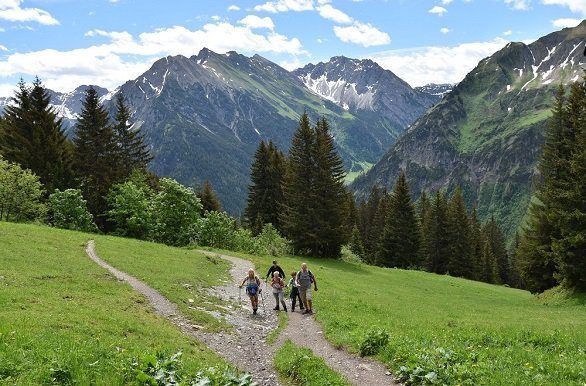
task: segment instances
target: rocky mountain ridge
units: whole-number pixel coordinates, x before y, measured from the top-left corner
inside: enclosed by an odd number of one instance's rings
[[[445,188],[452,191],[457,185],[462,188],[469,203],[477,203],[480,215],[484,218],[494,215],[510,237],[514,235],[525,214],[532,192],[539,177],[536,165],[541,153],[544,132],[558,85],[581,79],[586,61],[583,54],[586,37],[586,21],[575,27],[552,33],[528,45],[521,43],[511,43],[490,57],[483,60],[449,93],[436,105],[416,121],[371,170],[356,180],[352,187],[358,196],[366,197],[372,186],[378,185],[390,188],[401,171],[405,171],[414,194]]]

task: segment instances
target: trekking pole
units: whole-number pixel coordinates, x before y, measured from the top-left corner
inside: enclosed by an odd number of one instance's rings
[[[263,292],[261,291],[260,293],[263,306],[263,309],[266,314],[266,309],[264,299]]]
[[[243,287],[239,286],[239,297],[238,295],[239,303],[239,307],[243,306],[242,305],[242,303],[241,296],[242,288]]]

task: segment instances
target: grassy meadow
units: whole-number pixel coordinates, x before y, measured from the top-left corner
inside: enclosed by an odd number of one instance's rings
[[[358,352],[360,345],[374,328],[382,328],[389,333],[389,343],[375,356],[399,376],[403,376],[406,381],[421,384],[480,385],[586,385],[586,296],[569,299],[563,296],[536,297],[525,291],[473,281],[415,271],[371,267],[366,265],[323,259],[280,257],[279,263],[286,273],[298,268],[304,260],[317,278],[319,292],[315,293],[316,318],[322,325],[327,338],[334,344]],[[263,276],[273,257],[252,257]]]
[[[186,372],[194,374],[199,370],[215,365],[225,366],[223,360],[201,344],[181,334],[177,328],[153,312],[145,299],[129,286],[118,281],[88,258],[85,252],[87,239],[95,238],[98,252],[122,259],[133,253],[158,254],[161,270],[143,275],[167,275],[164,269],[173,270],[167,262],[178,259],[198,267],[199,274],[190,278],[180,277],[179,284],[190,283],[195,286],[200,282],[210,285],[226,275],[223,264],[180,250],[127,240],[110,238],[36,226],[0,222],[0,385],[29,385],[52,384],[109,385],[130,384],[133,379],[132,359],[159,353],[169,356],[182,351],[182,365]],[[136,262],[136,271],[140,273],[144,266]],[[161,289],[168,285],[162,282]]]
[[[132,378],[131,359],[146,354],[183,352],[182,360],[187,371],[194,372],[201,368],[223,363],[221,359],[197,342],[184,336],[170,323],[153,313],[146,301],[126,284],[120,283],[86,256],[85,245],[89,238],[96,239],[96,253],[116,267],[145,281],[176,303],[193,322],[212,332],[227,327],[203,311],[203,307],[221,312],[218,301],[203,294],[201,289],[228,281],[227,262],[192,251],[132,240],[73,232],[36,226],[0,222],[0,384],[125,384]],[[388,332],[389,342],[374,355],[408,383],[462,385],[586,385],[586,296],[569,298],[557,290],[537,298],[525,291],[422,272],[379,268],[327,259],[279,257],[278,261],[287,274],[305,261],[317,278],[319,291],[314,294],[316,318],[322,325],[326,336],[333,344],[356,352],[377,327]],[[242,256],[255,262],[260,276],[264,276],[274,257]],[[281,350],[280,358],[289,357],[295,347],[289,345]],[[292,375],[290,364],[282,362],[282,372]],[[299,374],[314,371],[306,368]]]

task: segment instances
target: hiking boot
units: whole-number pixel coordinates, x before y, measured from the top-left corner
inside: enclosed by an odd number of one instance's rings
[[[278,310],[276,311],[280,310],[279,306],[277,306],[272,310]]]
[[[303,314],[306,315],[304,314],[308,314],[311,312],[309,310],[305,310],[301,313]]]
[[[253,315],[256,315],[257,313],[257,309],[253,309]]]
[[[304,310],[304,306],[300,306],[300,310]]]
[[[295,307],[294,309],[293,307],[291,312],[295,312]]]
[[[285,306],[284,311],[285,312],[287,312],[287,308]]]

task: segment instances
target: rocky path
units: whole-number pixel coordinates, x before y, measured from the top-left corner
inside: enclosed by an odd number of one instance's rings
[[[273,307],[274,300],[269,290],[265,290],[264,299],[265,306],[260,305],[258,315],[252,315],[249,301],[245,294],[238,288],[238,284],[246,275],[248,269],[252,268],[252,263],[236,257],[204,251],[198,252],[219,257],[232,262],[231,274],[233,281],[225,286],[212,288],[211,293],[233,304],[227,307],[226,321],[234,326],[235,333],[207,333],[202,331],[181,314],[176,306],[155,290],[137,279],[113,267],[98,257],[94,250],[94,241],[90,240],[86,249],[88,256],[98,264],[108,270],[118,279],[127,282],[136,290],[145,296],[157,312],[177,325],[183,333],[201,341],[228,361],[244,371],[251,373],[258,384],[264,386],[276,386],[280,385],[276,371],[272,368],[272,358],[274,353],[286,339],[290,339],[297,345],[310,348],[318,356],[323,357],[327,364],[347,378],[353,385],[372,386],[396,384],[393,378],[385,367],[379,363],[364,358],[360,358],[343,350],[336,349],[324,338],[321,328],[312,316],[303,315],[299,312],[289,313],[289,323],[272,346],[266,343],[266,336],[278,325],[278,319]]]

